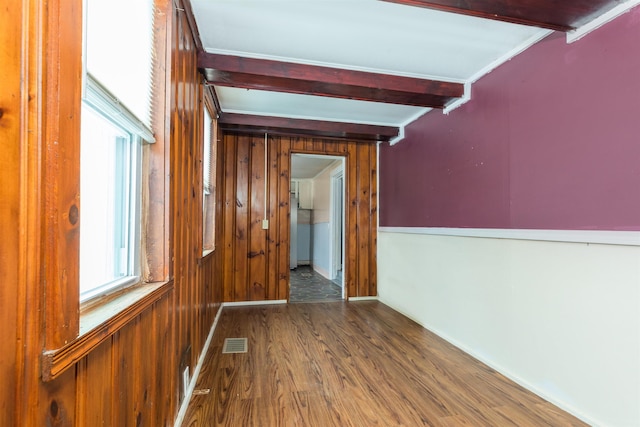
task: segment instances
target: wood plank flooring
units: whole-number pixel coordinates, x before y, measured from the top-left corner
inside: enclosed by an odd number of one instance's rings
[[[211,389],[209,394],[192,396],[183,426],[418,426],[586,426],[582,422],[521,387],[405,317],[376,301],[363,301],[239,307],[225,307],[195,389]],[[248,337],[248,352],[243,354],[221,354],[224,339]]]

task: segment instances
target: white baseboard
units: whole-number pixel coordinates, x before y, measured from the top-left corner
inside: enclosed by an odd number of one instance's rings
[[[222,303],[223,307],[245,306],[266,305],[287,304],[287,300],[263,300],[259,301],[250,301],[230,302],[226,302]]]
[[[363,296],[361,297],[349,297],[348,300],[349,302],[366,301],[378,301],[380,297],[376,296]]]
[[[319,266],[315,264],[313,264],[312,267],[314,271],[321,275],[325,278],[329,280],[333,280],[330,277],[330,273],[326,270]]]
[[[181,426],[185,416],[200,372],[206,356],[215,331],[218,322],[221,316],[223,306],[221,305],[217,313],[202,350],[192,376],[185,396],[182,402],[173,427],[179,427]]]
[[[582,413],[564,402],[557,399],[553,396],[551,396],[504,368],[483,357],[468,347],[458,341],[439,331],[428,327],[417,319],[385,301],[379,301],[397,312],[410,319],[422,327],[429,331],[481,362],[503,375],[512,381],[544,399],[561,409],[592,426],[598,425],[595,421],[590,419]]]

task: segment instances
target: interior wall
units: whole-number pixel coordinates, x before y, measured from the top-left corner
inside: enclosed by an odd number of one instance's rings
[[[332,279],[330,268],[330,248],[331,236],[330,219],[331,215],[330,211],[331,205],[331,173],[341,166],[341,161],[337,160],[326,169],[313,179],[313,186],[314,190],[313,201],[313,261],[314,270],[318,272],[327,278]]]
[[[635,8],[574,43],[568,45],[563,34],[555,33],[493,71],[472,85],[471,101],[447,115],[434,112],[427,114],[406,127],[404,140],[394,146],[381,145],[380,220],[382,226],[451,227],[533,229],[575,229],[640,230],[640,146],[637,142],[640,126],[637,116],[640,109],[640,57],[636,43],[640,38],[640,6]]]
[[[265,208],[264,135],[250,135],[225,133],[223,148],[219,153],[224,179],[221,189],[224,211],[219,222],[224,234],[221,240],[222,274],[225,302],[276,300],[288,300],[289,264],[289,215],[290,157],[292,153],[339,155],[346,156],[347,213],[346,224],[346,271],[345,281],[348,297],[377,296],[376,246],[377,242],[377,170],[376,145],[366,142],[314,139],[297,137],[269,136],[267,159],[268,166],[267,213],[270,229],[262,230],[262,222]]]
[[[3,184],[0,223],[16,231],[6,233],[1,246],[1,270],[6,283],[0,292],[0,317],[5,325],[1,337],[6,344],[0,358],[4,388],[0,393],[0,425],[13,426],[133,425],[172,426],[177,414],[181,387],[179,365],[182,361],[193,370],[220,305],[215,254],[204,259],[200,248],[202,201],[194,189],[201,188],[200,79],[196,65],[196,48],[180,2],[159,1],[154,31],[161,37],[166,34],[168,45],[156,58],[158,90],[168,95],[157,103],[159,121],[155,122],[157,144],[145,148],[156,159],[150,175],[158,174],[153,186],[167,198],[150,198],[148,204],[160,203],[161,219],[156,218],[164,260],[158,269],[150,259],[150,272],[158,280],[169,280],[160,296],[138,313],[131,307],[124,312],[136,312],[130,321],[105,328],[70,367],[50,381],[43,381],[43,351],[73,329],[55,319],[77,319],[77,308],[43,316],[43,308],[78,305],[76,283],[78,265],[73,250],[67,254],[51,244],[50,211],[59,218],[61,232],[54,237],[60,245],[77,243],[73,210],[53,211],[60,182],[71,195],[80,177],[74,172],[78,162],[79,114],[65,114],[80,109],[80,91],[82,12],[78,2],[25,0],[0,18],[1,36],[9,48],[0,50],[0,61],[8,66],[0,92],[1,175]],[[43,277],[53,267],[61,275]],[[46,76],[46,86],[40,83],[41,76]],[[65,331],[57,336],[50,331]]]
[[[19,7],[6,9],[0,16],[0,45],[4,47],[0,51],[0,61],[3,65],[3,82],[0,86],[0,183],[0,233],[3,237],[0,241],[0,275],[4,282],[0,289],[0,321],[3,326],[0,330],[0,342],[5,343],[16,343],[18,334],[18,321],[19,253],[15,248],[19,238],[20,170],[20,144],[14,142],[20,141],[21,118],[19,114],[21,107],[21,39],[23,29],[19,26],[23,18]],[[3,385],[0,389],[0,425],[10,426],[14,425],[15,419],[17,375],[17,352],[15,348],[2,346],[7,350],[0,352],[0,376],[3,380]]]
[[[337,160],[315,177],[313,179],[313,186],[314,190],[313,197],[313,219],[314,223],[328,223],[330,219],[330,212],[331,202],[330,198],[331,194],[331,173],[341,166],[341,160]]]
[[[627,427],[640,425],[640,255],[640,247],[575,243],[568,243],[393,233],[380,231],[379,236],[379,296],[380,300],[548,400],[595,426]]]
[[[172,342],[174,378],[176,383],[171,391],[173,401],[177,402],[182,392],[182,372],[187,365],[191,376],[202,353],[204,344],[221,304],[219,268],[215,268],[219,254],[217,250],[203,258],[202,240],[203,232],[202,226],[203,214],[202,192],[203,184],[202,168],[203,148],[203,108],[205,108],[201,76],[197,67],[197,50],[187,16],[175,2],[171,2],[171,64],[170,103],[164,119],[169,121],[171,130],[169,142],[170,173],[169,186],[170,195],[169,228],[172,234],[168,262],[172,261],[172,276],[174,283],[174,296],[169,314],[174,324]]]
[[[640,145],[636,142],[640,129],[637,113],[640,109],[640,56],[635,54],[640,36],[640,8],[636,8],[574,43],[567,45],[564,36],[552,35],[474,83],[471,101],[448,115],[429,113],[406,128],[405,139],[394,146],[380,147],[381,228],[379,250],[379,298],[467,351],[555,403],[595,425],[620,426],[640,425],[640,262],[638,246],[517,240],[518,229],[591,230],[626,230],[631,234],[640,228]],[[463,234],[466,228],[511,229],[511,238],[494,239],[429,235],[429,229],[445,227]]]

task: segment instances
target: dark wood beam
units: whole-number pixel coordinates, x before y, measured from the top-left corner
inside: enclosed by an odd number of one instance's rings
[[[566,0],[562,1],[552,0],[478,0],[474,1],[460,0],[383,0],[389,2],[432,9],[519,24],[532,26],[565,32],[575,29],[585,24],[616,6],[620,2],[615,0]]]
[[[313,95],[434,108],[442,108],[450,101],[463,95],[464,89],[463,84],[357,71],[301,64],[199,52],[198,65],[203,70],[206,79],[210,84],[260,90]]]
[[[227,131],[250,133],[289,135],[302,135],[318,137],[357,140],[380,141],[387,141],[399,135],[398,127],[362,124],[288,118],[228,113],[221,113],[217,123],[221,129]]]

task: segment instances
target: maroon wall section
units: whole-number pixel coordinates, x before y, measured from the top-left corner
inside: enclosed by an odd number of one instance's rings
[[[380,149],[380,226],[640,230],[640,6],[572,44],[567,44],[564,35],[555,33],[473,84],[471,101],[447,116],[437,111],[429,113],[407,127],[405,139],[394,146],[382,145]]]

